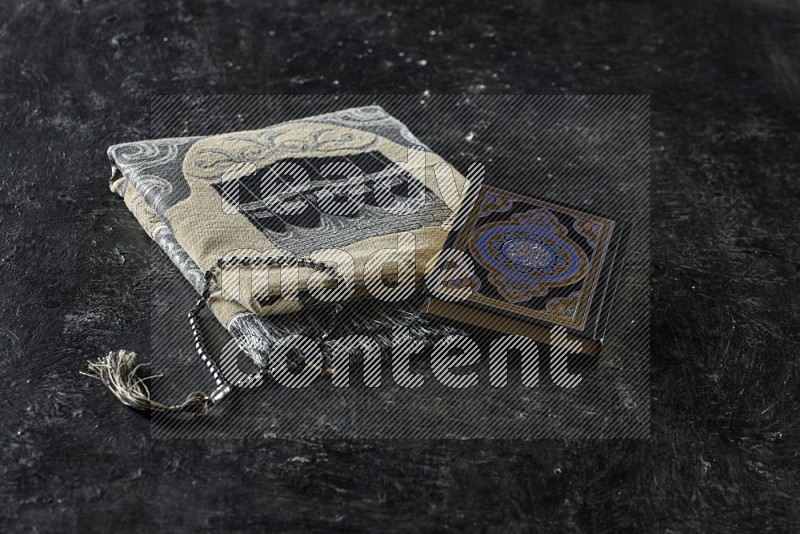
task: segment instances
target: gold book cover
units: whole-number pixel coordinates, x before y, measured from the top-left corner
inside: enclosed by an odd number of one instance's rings
[[[430,297],[427,306],[428,314],[505,333],[530,337],[536,341],[548,343],[554,332],[565,332],[568,339],[581,340],[583,353],[595,355],[600,349],[621,265],[625,226],[617,221],[578,209],[484,185],[478,192],[463,225],[450,236],[448,248],[470,257],[470,274],[457,273],[455,262],[444,262],[441,279],[452,288],[469,288],[468,297],[458,300]]]

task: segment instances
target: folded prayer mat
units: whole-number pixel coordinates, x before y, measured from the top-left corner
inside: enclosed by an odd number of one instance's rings
[[[468,190],[469,181],[417,139],[406,126],[379,107],[371,106],[344,110],[278,124],[263,129],[202,137],[189,137],[122,143],[107,149],[112,165],[111,190],[120,196],[146,232],[157,243],[201,297],[190,315],[199,353],[213,373],[219,387],[212,394],[194,393],[181,405],[167,406],[152,400],[130,352],[118,351],[90,365],[90,375],[102,380],[120,400],[131,407],[152,410],[206,410],[231,389],[204,350],[195,315],[205,304],[257,365],[267,366],[270,347],[281,334],[273,319],[307,309],[335,304],[370,296],[386,301],[405,299],[423,280],[432,260],[443,247]]]

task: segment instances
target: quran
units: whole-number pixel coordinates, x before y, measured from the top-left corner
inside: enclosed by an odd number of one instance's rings
[[[569,338],[582,341],[582,353],[598,354],[610,311],[619,268],[622,262],[623,225],[617,221],[549,201],[528,197],[485,185],[479,190],[462,226],[454,231],[447,242],[449,248],[467,255],[471,259],[472,275],[457,274],[452,264],[444,266],[442,278],[451,287],[470,289],[468,298],[452,300],[433,297],[428,301],[427,310],[430,314],[510,334],[524,335],[540,342],[548,342],[554,327],[565,330]],[[453,271],[452,277],[447,274],[447,268]]]

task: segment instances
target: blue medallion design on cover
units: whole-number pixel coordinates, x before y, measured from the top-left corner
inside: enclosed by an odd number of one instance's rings
[[[589,311],[595,296],[605,292],[605,277],[601,275],[615,225],[613,220],[573,208],[484,185],[478,192],[464,224],[450,242],[453,249],[469,253],[475,268],[473,275],[465,278],[456,275],[445,283],[451,287],[472,289],[468,302],[579,330],[586,328],[589,323]]]
[[[542,208],[513,215],[510,219],[480,226],[470,237],[469,245],[472,255],[488,272],[488,279],[508,302],[517,303],[547,295],[551,288],[571,285],[581,280],[586,274],[588,260],[583,250],[567,236],[567,230],[549,210]]]

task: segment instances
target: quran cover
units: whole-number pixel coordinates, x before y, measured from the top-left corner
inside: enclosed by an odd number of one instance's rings
[[[549,201],[524,196],[485,185],[478,192],[462,226],[452,232],[448,240],[448,248],[471,258],[473,274],[465,276],[452,262],[443,263],[441,280],[451,288],[470,289],[468,298],[458,300],[430,297],[426,311],[433,315],[510,334],[522,335],[547,344],[555,327],[563,327],[568,340],[581,340],[581,352],[593,355],[599,354],[621,265],[625,228],[621,222]]]

